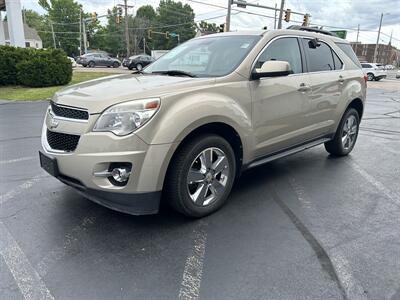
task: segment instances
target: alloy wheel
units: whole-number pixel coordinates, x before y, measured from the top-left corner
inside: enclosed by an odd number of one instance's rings
[[[228,182],[229,172],[229,161],[224,152],[218,148],[212,147],[204,150],[197,156],[191,164],[187,177],[187,187],[190,198],[197,206],[206,206],[212,204],[223,196]]]
[[[357,135],[358,129],[358,125],[356,117],[353,115],[349,115],[349,116],[344,123],[343,127],[342,136],[342,145],[345,150],[351,149],[353,146],[355,142]]]

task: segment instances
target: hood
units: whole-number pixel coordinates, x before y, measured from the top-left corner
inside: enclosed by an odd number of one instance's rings
[[[207,82],[215,81],[215,79],[207,78],[196,78],[172,76],[156,75],[128,74],[126,75],[117,75],[105,77],[70,86],[56,93],[53,98],[53,101],[60,104],[88,109],[89,114],[100,113],[109,106],[126,101],[141,99],[152,97],[160,97],[196,86],[205,84]]]

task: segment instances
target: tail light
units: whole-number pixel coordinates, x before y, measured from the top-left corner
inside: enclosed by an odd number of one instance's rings
[[[367,85],[368,77],[365,73],[364,76],[364,80]]]

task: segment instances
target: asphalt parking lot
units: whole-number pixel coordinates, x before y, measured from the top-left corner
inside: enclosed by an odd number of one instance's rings
[[[47,102],[0,102],[0,299],[249,299],[400,299],[400,81],[384,80],[370,84],[366,109],[355,149],[349,157],[337,159],[328,156],[323,145],[245,172],[235,187],[225,208],[202,220],[189,220],[166,208],[158,215],[139,217],[126,215],[109,210],[87,200],[40,169],[37,152],[40,148],[40,133]]]

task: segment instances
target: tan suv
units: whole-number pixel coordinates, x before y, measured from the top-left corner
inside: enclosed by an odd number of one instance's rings
[[[302,30],[278,30],[274,31],[242,32],[215,34],[193,39],[175,48],[141,71],[133,74],[112,76],[71,86],[55,94],[46,113],[42,136],[44,153],[40,153],[41,165],[46,171],[95,202],[115,210],[132,214],[152,214],[158,211],[161,198],[187,216],[202,217],[220,208],[227,199],[236,178],[244,170],[299,151],[324,143],[327,151],[333,155],[342,156],[351,152],[356,141],[366,95],[366,79],[348,42],[330,35]]]

